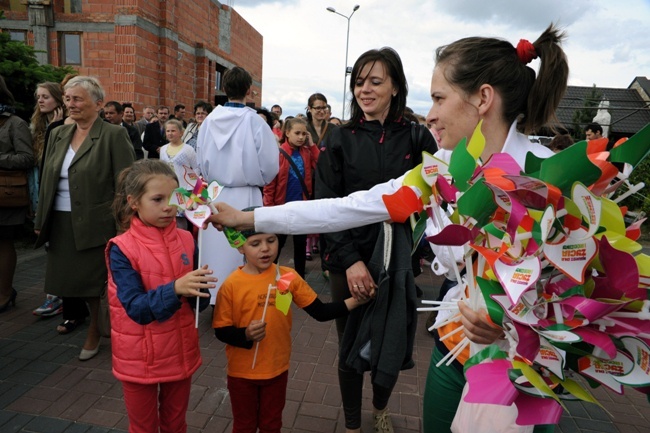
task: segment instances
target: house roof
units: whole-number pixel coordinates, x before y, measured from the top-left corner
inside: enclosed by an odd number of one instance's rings
[[[636,90],[632,89],[588,87],[584,86],[569,86],[566,93],[559,106],[556,114],[561,124],[568,129],[573,129],[573,120],[574,112],[578,109],[584,108],[584,102],[592,93],[594,89],[602,95],[602,99],[609,100],[609,112],[611,116],[611,131],[618,134],[631,135],[637,132],[650,122],[650,105],[644,101]]]

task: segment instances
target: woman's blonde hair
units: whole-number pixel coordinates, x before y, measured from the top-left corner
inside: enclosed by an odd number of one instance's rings
[[[136,213],[128,203],[128,197],[131,196],[135,202],[139,201],[146,191],[147,183],[154,177],[160,175],[166,176],[173,179],[178,183],[177,176],[171,167],[167,164],[157,159],[146,159],[136,161],[132,165],[121,172],[118,178],[118,185],[112,206],[114,216],[120,231],[126,231],[130,227],[131,219]]]
[[[48,115],[41,112],[38,103],[36,103],[30,122],[30,128],[32,135],[33,150],[36,158],[36,165],[40,166],[43,155],[42,155],[47,127],[49,123],[48,119]],[[38,88],[42,88],[46,90],[57,103],[57,107],[64,107],[63,96],[63,88],[59,83],[53,82],[45,82],[37,84],[37,90],[34,94],[36,99]]]

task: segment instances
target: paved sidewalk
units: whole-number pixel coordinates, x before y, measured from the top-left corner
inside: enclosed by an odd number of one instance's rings
[[[77,358],[86,330],[85,326],[66,336],[57,335],[55,328],[62,318],[41,319],[32,315],[31,310],[42,303],[45,256],[42,251],[21,251],[14,285],[18,292],[17,307],[0,315],[0,433],[21,432],[66,433],[124,432],[128,427],[120,384],[111,374],[110,339],[102,339],[100,355],[89,361],[80,363]],[[337,358],[337,340],[334,322],[319,323],[309,317],[301,310],[294,309],[293,346],[286,407],[283,416],[284,432],[311,432],[328,433],[345,432],[336,372]],[[188,415],[189,432],[221,433],[231,431],[231,412],[225,376],[226,357],[223,344],[216,339],[211,328],[211,309],[200,315],[200,341],[204,364],[194,376]],[[598,388],[594,392],[610,414],[594,405],[571,403],[556,432],[650,432],[650,408],[644,396],[631,390],[623,397]],[[425,331],[426,314],[421,313],[414,351],[415,368],[402,373],[389,404],[396,432],[421,432],[422,397],[433,340]],[[319,260],[307,263],[308,280],[324,301],[329,300],[328,285],[321,275]],[[427,270],[416,280],[428,299],[435,299],[441,280]],[[366,380],[362,431],[372,432],[369,380]],[[281,257],[281,263],[289,263],[290,241]]]

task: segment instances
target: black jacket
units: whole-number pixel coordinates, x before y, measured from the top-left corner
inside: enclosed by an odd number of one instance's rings
[[[159,154],[158,150],[163,146],[168,143],[168,141],[165,136],[164,131],[161,131],[160,122],[154,122],[148,124],[145,129],[144,137],[143,142],[143,146],[148,152],[148,159],[155,159],[159,158]]]
[[[141,135],[136,127],[129,125],[122,121],[121,125],[126,129],[133,146],[136,156],[136,160],[144,159],[143,145],[140,136]]]
[[[358,126],[350,127],[337,127],[329,125],[331,131],[323,143],[317,166],[315,193],[315,199],[324,198],[343,197],[357,191],[369,189],[376,185],[398,177],[417,165],[422,161],[422,150],[433,154],[437,149],[433,136],[424,126],[414,125],[403,119],[382,125],[377,121],[366,121],[362,119]],[[367,264],[372,254],[380,229],[380,223],[325,235],[326,241],[325,262],[331,271],[341,273],[353,264],[360,260]],[[411,139],[414,134],[416,139]]]
[[[346,325],[344,334],[340,342],[339,362],[358,372],[371,371],[372,383],[389,389],[393,388],[398,378],[400,370],[409,369],[415,366],[412,357],[417,321],[417,298],[410,257],[411,243],[411,231],[408,224],[392,224],[392,250],[390,264],[387,270],[384,265],[384,239],[387,235],[383,230],[379,230],[375,251],[367,266],[378,286],[375,299],[351,312]]]

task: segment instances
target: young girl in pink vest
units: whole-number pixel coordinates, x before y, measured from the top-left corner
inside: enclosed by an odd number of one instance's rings
[[[206,289],[213,288],[216,280],[207,266],[195,270],[196,247],[191,233],[177,228],[175,222],[176,208],[168,204],[171,194],[179,185],[172,169],[164,162],[149,159],[136,162],[120,174],[119,184],[113,207],[117,223],[124,232],[108,242],[106,256],[109,271],[108,288],[111,322],[112,359],[113,373],[123,384],[124,399],[130,424],[130,433],[185,432],[187,428],[185,416],[188,405],[192,375],[201,364],[198,334],[194,324],[195,296],[201,296],[205,309],[209,296]]]

